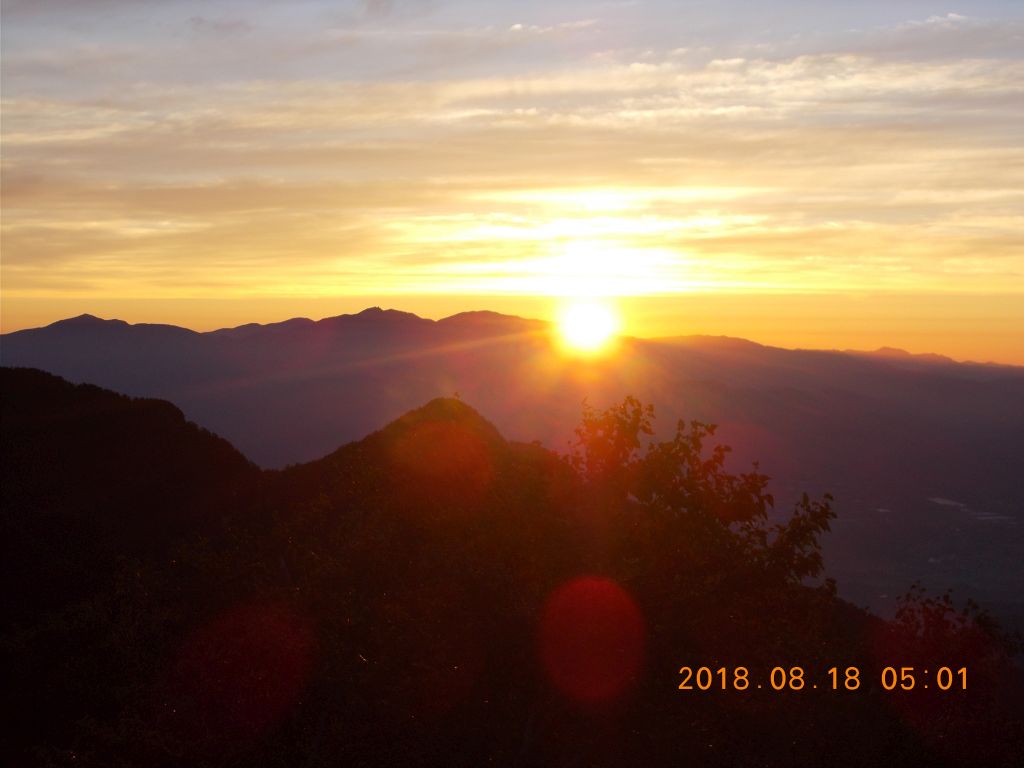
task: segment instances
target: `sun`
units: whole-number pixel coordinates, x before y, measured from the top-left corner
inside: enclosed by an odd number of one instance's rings
[[[568,350],[583,354],[596,354],[607,348],[616,336],[619,329],[619,320],[614,310],[606,304],[595,301],[577,301],[567,305],[561,310],[558,320],[558,330],[562,343]]]

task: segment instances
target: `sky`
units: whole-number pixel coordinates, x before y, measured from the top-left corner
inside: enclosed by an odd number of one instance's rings
[[[632,2],[440,0],[2,0],[2,330],[6,332],[81,313],[207,328],[297,316],[322,317],[378,303],[435,317],[473,308],[549,317],[564,295],[607,296],[622,308],[626,330],[643,336],[718,332],[786,346],[869,348],[885,345],[1024,365],[1024,3],[1014,0],[859,0],[636,0]]]

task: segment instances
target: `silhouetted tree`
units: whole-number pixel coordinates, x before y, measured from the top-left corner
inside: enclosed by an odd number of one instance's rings
[[[642,529],[646,538],[638,544],[645,548],[656,542],[673,550],[662,554],[676,560],[675,567],[685,570],[714,568],[733,570],[738,567],[761,570],[761,576],[780,583],[798,584],[823,572],[819,537],[829,530],[829,521],[834,517],[829,494],[818,502],[803,494],[788,521],[772,523],[769,514],[776,502],[768,489],[769,478],[754,467],[751,472],[731,473],[725,467],[730,448],[720,444],[709,445],[717,426],[697,421],[679,421],[671,440],[643,442],[653,435],[654,408],[628,396],[623,402],[600,412],[585,404],[575,444],[566,460],[580,474],[592,506],[605,512],[630,513],[633,527]],[[663,562],[658,568],[673,568]]]

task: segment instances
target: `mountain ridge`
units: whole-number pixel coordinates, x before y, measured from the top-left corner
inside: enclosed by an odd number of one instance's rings
[[[302,316],[264,323],[253,322],[201,331],[168,323],[129,322],[116,318],[104,318],[88,313],[57,320],[43,326],[21,329],[0,334],[1,339],[48,329],[74,328],[167,329],[203,336],[218,336],[233,337],[266,331],[325,325],[336,326],[351,322],[426,323],[441,325],[471,325],[475,323],[491,326],[520,324],[524,330],[551,329],[552,322],[486,310],[469,310],[436,319],[422,317],[411,312],[372,305],[358,312],[326,316],[317,320]],[[719,344],[735,348],[758,348],[802,352],[829,353],[885,359],[968,366],[990,367],[1024,371],[1024,365],[990,361],[960,360],[933,352],[911,352],[900,348],[884,346],[872,350],[827,348],[785,347],[733,336],[709,334],[685,334],[627,338],[657,343]]]

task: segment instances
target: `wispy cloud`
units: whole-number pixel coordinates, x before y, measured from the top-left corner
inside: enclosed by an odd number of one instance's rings
[[[622,21],[635,10],[604,3],[578,4],[559,13],[533,2],[511,10],[450,3],[309,3],[286,14],[281,3],[198,5],[144,20],[125,9],[101,35],[85,20],[77,35],[55,0],[34,11],[16,4],[14,46],[4,52],[4,291],[13,295],[198,295],[413,291],[552,291],[567,269],[589,270],[628,291],[708,289],[783,290],[947,289],[1024,291],[1024,67],[1018,18],[941,13],[851,28],[846,22],[798,35],[697,40]]]

